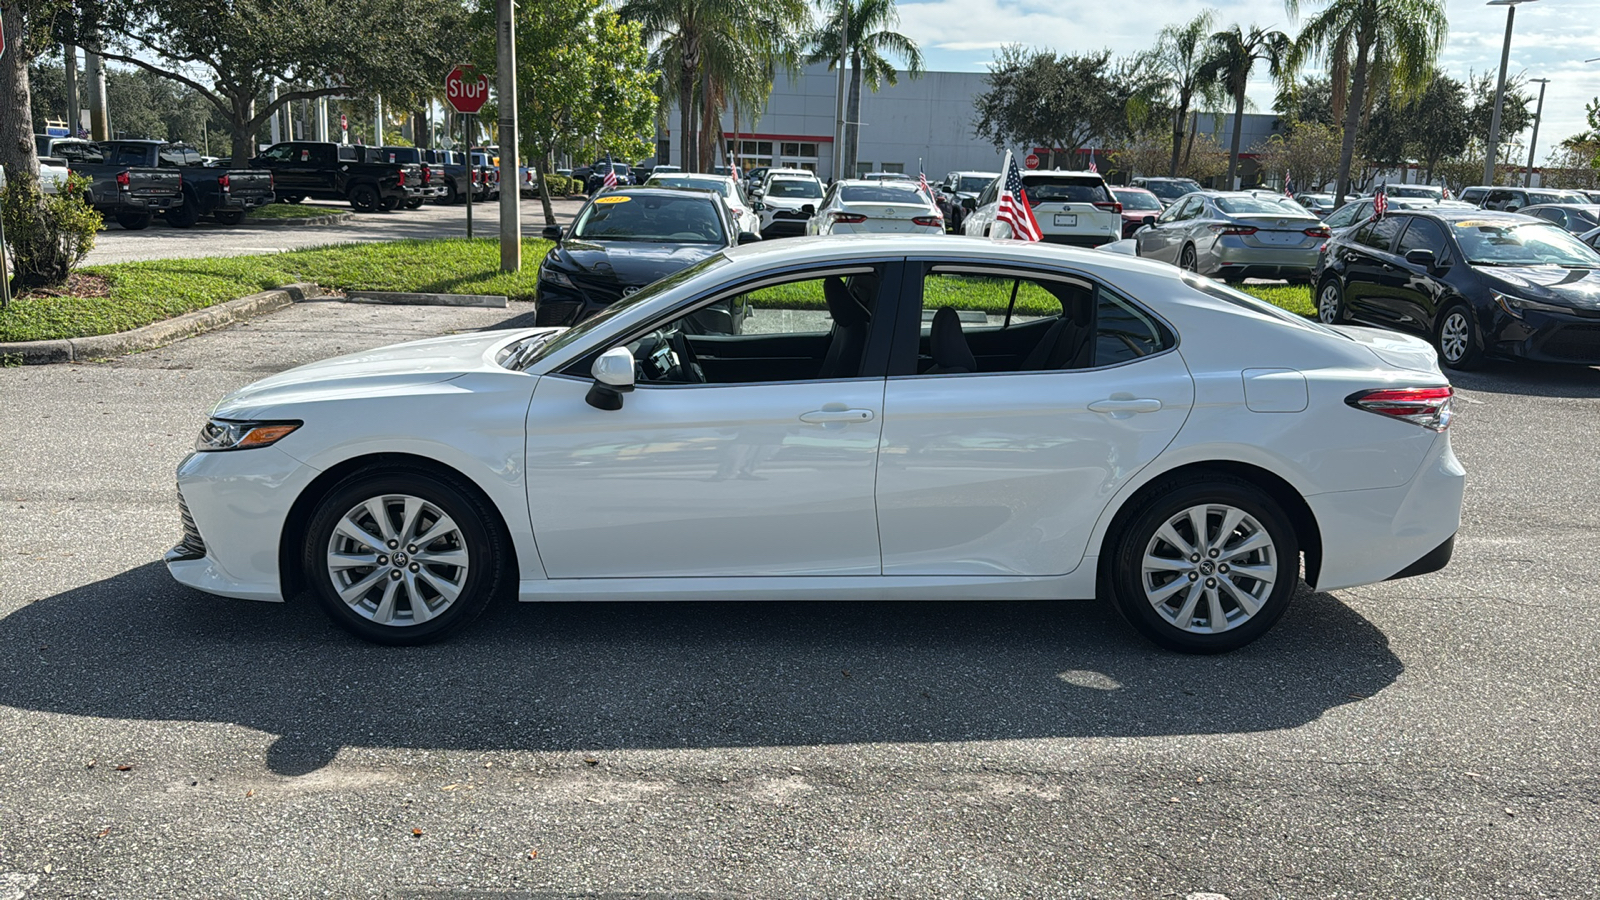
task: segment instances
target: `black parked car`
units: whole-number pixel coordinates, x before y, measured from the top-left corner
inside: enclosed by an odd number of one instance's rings
[[[536,291],[536,325],[575,325],[642,287],[707,258],[727,247],[759,240],[757,235],[738,232],[720,196],[706,191],[670,188],[619,188],[592,198],[578,213],[569,232],[555,225],[544,228],[543,238],[556,242],[541,265]],[[739,334],[746,310],[727,304],[704,309],[695,320],[706,333]]]
[[[1539,204],[1518,209],[1519,213],[1546,219],[1574,234],[1584,234],[1600,226],[1600,205],[1588,204]]]
[[[1600,254],[1551,222],[1522,215],[1481,210],[1433,209],[1396,212],[1339,233],[1324,246],[1316,273],[1318,318],[1327,325],[1353,321],[1421,334],[1432,341],[1445,367],[1472,369],[1489,356],[1559,363],[1600,364]]]

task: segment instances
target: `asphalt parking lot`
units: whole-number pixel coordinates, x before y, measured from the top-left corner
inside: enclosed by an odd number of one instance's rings
[[[340,243],[467,236],[465,204],[450,206],[426,203],[418,209],[368,214],[353,214],[348,221],[339,224],[307,226],[264,225],[249,217],[239,226],[227,227],[206,220],[189,229],[173,228],[160,218],[141,231],[128,231],[111,222],[97,235],[95,247],[85,260],[88,265],[159,259],[260,254]],[[473,211],[474,235],[480,238],[498,237],[498,201],[475,203]],[[522,199],[519,204],[524,237],[537,236],[544,223],[542,206],[537,199]],[[568,225],[584,203],[583,198],[552,200],[552,208],[559,225]],[[348,204],[308,200],[300,206],[333,214],[352,212]]]
[[[1600,370],[1506,365],[1461,378],[1455,447],[1470,475],[1456,562],[1436,575],[1332,594],[1303,591],[1277,629],[1246,650],[1214,659],[1171,656],[1144,643],[1107,607],[1093,603],[507,604],[444,645],[413,649],[371,647],[337,633],[308,602],[273,605],[219,599],[176,586],[158,560],[179,534],[171,472],[222,393],[299,362],[425,335],[525,321],[525,312],[304,303],[264,319],[109,363],[0,370],[0,898],[157,897],[891,897],[1278,898],[1575,898],[1600,896],[1599,633],[1591,587],[1600,582],[1600,475],[1595,466]]]

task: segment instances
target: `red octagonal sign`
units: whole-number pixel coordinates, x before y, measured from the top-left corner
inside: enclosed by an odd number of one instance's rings
[[[474,114],[478,113],[488,99],[489,83],[487,78],[476,73],[473,66],[465,65],[458,65],[447,75],[445,83],[447,102],[457,113]]]
[[[1029,153],[1025,158],[1024,163],[1025,167],[1030,170],[1034,170],[1039,167],[1040,161],[1037,155]]]

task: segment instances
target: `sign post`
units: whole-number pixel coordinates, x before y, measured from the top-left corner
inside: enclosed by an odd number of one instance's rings
[[[7,265],[3,215],[0,215],[0,310],[8,307],[11,300],[10,285],[10,278]],[[3,198],[6,182],[4,167],[0,167],[0,198]],[[3,53],[3,45],[0,45],[0,53]],[[0,31],[0,38],[3,38],[3,31]]]
[[[447,76],[445,82],[445,94],[447,102],[453,110],[462,116],[466,150],[464,154],[468,173],[467,190],[467,236],[469,240],[473,238],[473,212],[472,207],[477,171],[472,154],[472,137],[475,133],[475,118],[488,98],[488,79],[476,73],[472,65],[462,64],[454,67]]]
[[[500,270],[505,273],[519,272],[521,268],[520,185],[518,178],[519,143],[517,113],[517,96],[514,0],[497,0],[498,127],[500,196],[499,200],[500,248]]]

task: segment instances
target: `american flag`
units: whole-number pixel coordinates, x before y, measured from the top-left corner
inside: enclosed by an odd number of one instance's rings
[[[1387,195],[1387,188],[1386,183],[1377,188],[1374,198],[1374,218],[1381,219],[1386,215],[1388,206]]]
[[[1009,149],[1005,158],[1003,187],[998,198],[995,221],[1008,224],[1014,239],[1029,241],[1041,241],[1042,234],[1026,195],[1020,172]]]
[[[611,160],[608,156],[607,163],[607,170],[602,183],[602,190],[614,188],[618,185],[618,177]]]
[[[1286,174],[1284,192],[1286,196],[1292,198],[1295,192],[1291,175]]]
[[[920,161],[919,162],[919,181],[920,189],[932,202],[933,196],[933,192],[927,180]]]
[[[1098,173],[1098,168],[1095,159],[1094,152],[1091,148],[1090,155],[1090,160],[1088,166],[1088,171],[1092,173]]]

